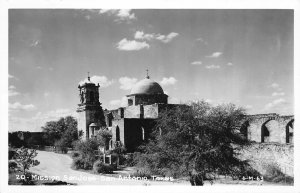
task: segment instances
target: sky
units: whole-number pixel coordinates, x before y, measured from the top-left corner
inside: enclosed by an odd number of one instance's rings
[[[145,77],[147,68],[151,79],[159,83],[169,97],[169,103],[184,103],[195,100],[204,100],[214,105],[225,103],[232,103],[245,108],[249,114],[270,113],[277,113],[281,115],[294,115],[294,63],[293,59],[294,35],[294,16],[292,10],[185,10],[153,10],[149,9],[129,10],[99,10],[62,9],[42,10],[10,9],[9,14],[9,83],[8,87],[9,101],[9,131],[41,131],[41,127],[48,121],[55,120],[62,116],[72,115],[76,117],[76,110],[79,100],[78,84],[87,79],[88,71],[93,82],[100,84],[100,101],[104,109],[113,109],[126,105],[126,96],[134,84]]]

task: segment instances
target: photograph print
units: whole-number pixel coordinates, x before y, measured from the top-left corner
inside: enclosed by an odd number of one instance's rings
[[[294,9],[8,9],[8,93],[9,97],[8,112],[8,185],[131,185],[146,186],[150,185],[209,186],[227,185],[262,186],[294,186]]]

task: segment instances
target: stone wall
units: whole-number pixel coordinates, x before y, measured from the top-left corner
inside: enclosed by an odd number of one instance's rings
[[[249,140],[257,142],[274,142],[283,144],[288,143],[293,143],[293,128],[294,116],[281,116],[277,114],[264,114],[260,115],[251,115],[247,116],[243,122],[244,126],[247,121],[247,127],[243,129],[247,132],[247,136]]]
[[[244,149],[239,152],[240,153],[239,158],[244,159],[242,160],[247,160],[251,161],[249,162],[252,167],[263,175],[265,175],[268,167],[273,166],[280,168],[281,172],[282,172],[289,176],[293,177],[294,175],[294,170],[293,172],[294,164],[294,146],[292,145],[272,143],[256,143]]]

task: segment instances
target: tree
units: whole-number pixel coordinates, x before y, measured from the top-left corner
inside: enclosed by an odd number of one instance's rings
[[[100,129],[97,133],[96,138],[99,143],[99,145],[103,147],[107,147],[109,142],[112,137],[112,135],[111,131],[104,129]]]
[[[24,148],[22,147],[16,150],[16,154],[14,156],[15,161],[16,161],[18,166],[20,167],[22,172],[25,177],[26,175],[26,177],[23,181],[24,184],[28,184],[32,181],[31,180],[30,176],[27,175],[27,171],[30,167],[34,166],[39,165],[39,161],[34,159],[37,155],[37,154],[36,150],[33,149],[29,150],[28,148]]]
[[[247,140],[240,135],[238,131],[240,121],[246,113],[242,108],[238,108],[232,104],[227,104],[216,106],[212,106],[207,103],[203,102],[195,102],[189,105],[183,105],[170,109],[165,110],[160,116],[157,121],[156,128],[152,134],[152,138],[149,143],[141,147],[142,153],[137,164],[150,169],[152,172],[164,175],[180,176],[182,175],[189,176],[192,185],[203,185],[203,181],[207,179],[211,181],[219,174],[224,174],[234,176],[238,176],[242,170],[246,163],[236,158],[234,150],[248,144]]]
[[[78,139],[77,126],[77,122],[73,117],[69,116],[63,118],[61,118],[57,121],[53,121],[47,122],[45,126],[42,129],[44,133],[44,137],[48,145],[55,145],[55,142],[59,141],[58,144],[63,144],[67,147],[72,147],[72,142],[76,141]]]
[[[99,146],[99,142],[97,139],[93,138],[82,141],[77,141],[74,146],[75,146],[75,150],[79,152],[80,155],[79,158],[74,159],[73,162],[77,160],[76,159],[80,161],[80,165],[83,165],[77,168],[87,169],[91,169],[93,165],[93,164],[97,159],[97,154],[95,153],[96,149],[97,151]]]

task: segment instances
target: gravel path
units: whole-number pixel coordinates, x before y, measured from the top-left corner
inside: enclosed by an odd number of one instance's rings
[[[187,183],[176,183],[168,181],[151,181],[128,179],[123,179],[93,174],[88,173],[71,169],[72,158],[67,155],[63,154],[59,154],[52,152],[41,151],[37,151],[38,153],[36,158],[41,163],[37,166],[30,168],[30,172],[37,174],[45,178],[55,178],[58,180],[64,181],[70,183],[74,183],[80,185],[189,185],[188,181]],[[42,180],[44,179],[39,179]]]

